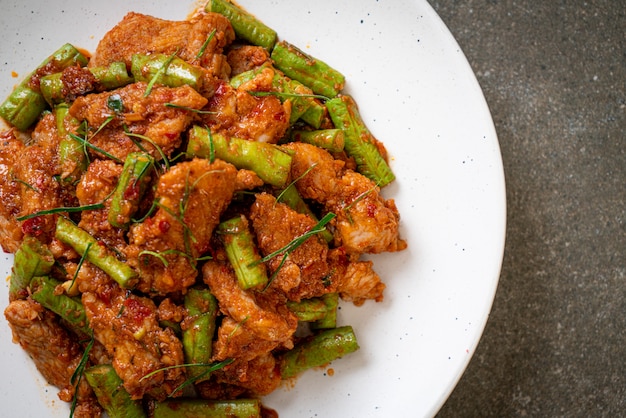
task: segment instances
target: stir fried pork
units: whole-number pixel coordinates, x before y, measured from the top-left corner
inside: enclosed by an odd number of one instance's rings
[[[202,271],[204,280],[209,287],[219,303],[220,310],[238,323],[243,325],[258,338],[269,341],[283,343],[289,343],[297,326],[297,317],[284,305],[285,301],[281,299],[279,295],[273,300],[271,291],[263,293],[244,290],[240,288],[231,267],[227,264],[215,261],[209,261],[203,267]]]
[[[231,68],[231,76],[237,75],[246,71],[254,69],[269,61],[269,54],[265,48],[257,46],[243,45],[243,46],[231,49],[227,55],[227,60]]]
[[[19,222],[15,219],[20,216],[27,215],[40,211],[64,206],[69,197],[56,180],[54,176],[58,173],[58,163],[57,152],[59,139],[57,135],[55,117],[51,114],[44,116],[33,132],[29,144],[26,146],[11,133],[4,134],[0,146],[0,165],[3,175],[0,181],[0,189],[2,193],[2,210],[3,218],[0,229],[3,248],[17,249],[17,240],[21,240],[23,234],[28,234],[40,237],[44,241],[49,240],[54,231],[56,220],[52,217],[36,217]]]
[[[131,12],[104,36],[86,68],[73,67],[63,71],[70,114],[61,127],[87,141],[84,148],[89,164],[86,170],[59,156],[59,143],[67,137],[59,131],[54,113],[44,113],[24,143],[12,129],[0,134],[0,241],[4,250],[15,253],[25,235],[37,237],[53,255],[56,263],[48,275],[63,282],[55,291],[80,298],[95,342],[87,364],[111,364],[133,399],[164,399],[189,377],[187,368],[182,339],[173,329],[186,332],[193,316],[182,301],[191,286],[209,288],[219,307],[210,361],[234,360],[194,386],[201,397],[215,399],[264,396],[281,384],[281,355],[301,340],[298,318],[290,309],[294,303],[334,293],[358,306],[368,300],[382,301],[385,287],[370,261],[361,261],[361,254],[403,250],[407,245],[398,235],[399,214],[393,200],[384,200],[376,184],[357,172],[351,159],[337,159],[321,148],[298,142],[282,145],[290,131],[291,100],[274,94],[276,72],[265,48],[232,44],[236,36],[228,19],[219,14],[200,12],[186,21],[175,22]],[[206,127],[211,133],[277,145],[292,156],[291,176],[299,193],[318,215],[332,212],[337,216],[327,225],[334,238],[329,244],[320,234],[310,235],[295,247],[264,262],[270,280],[265,288],[242,289],[215,229],[235,213],[248,222],[261,256],[273,254],[307,234],[318,222],[311,216],[300,213],[273,197],[277,190],[260,180],[265,177],[213,157],[196,158],[184,153],[188,129],[195,124]],[[5,311],[15,341],[23,346],[47,380],[60,388],[59,398],[69,403],[77,392],[76,417],[98,417],[102,412],[85,380],[76,388],[70,379],[83,355],[83,344],[63,320],[26,296],[31,289],[23,288],[24,299],[12,301]],[[100,90],[90,69],[122,61],[130,69],[133,54],[176,54],[202,74],[196,89],[188,85],[173,87],[139,81],[111,91]],[[58,216],[68,217],[139,277],[130,289],[123,288],[101,269],[88,251],[80,251],[54,237]],[[124,169],[123,163],[131,152],[148,152],[155,160],[145,181],[147,192],[141,202],[127,203],[126,224],[109,221],[113,195]],[[72,213],[37,214],[38,211],[81,206]],[[231,84],[232,77],[255,69],[253,78]],[[137,183],[124,189],[135,191]],[[16,219],[36,213],[31,219]]]
[[[324,278],[329,274],[330,270],[326,260],[328,249],[327,244],[318,235],[314,235],[293,251],[281,266],[282,255],[273,258],[267,263],[270,273],[277,273],[270,286],[278,288],[287,295],[289,299],[297,301],[303,298],[309,298],[322,295],[327,292],[323,283]],[[252,207],[250,215],[257,238],[259,248],[263,255],[268,255],[283,248],[294,239],[304,234],[314,227],[317,223],[310,217],[296,212],[283,203],[278,203],[274,197],[268,194],[258,194]]]
[[[222,133],[227,136],[232,136],[262,142],[276,143],[282,138],[289,127],[289,121],[291,113],[291,106],[289,100],[283,103],[276,97],[271,95],[258,97],[251,95],[250,91],[270,91],[275,70],[265,68],[253,79],[235,89],[225,82],[219,84],[214,94],[209,101],[206,109],[214,113],[203,116],[203,120],[212,130]]]
[[[16,155],[22,155],[25,147],[24,143],[15,137],[14,131],[10,130],[0,134],[0,200],[3,204],[0,204],[0,242],[2,249],[6,252],[14,253],[18,248],[23,235],[21,227],[15,219],[20,213],[22,204],[21,193],[21,183],[17,181],[14,174],[15,158]]]
[[[83,355],[83,350],[80,345],[59,322],[56,316],[34,301],[28,299],[14,301],[9,304],[4,313],[13,333],[13,338],[32,358],[37,368],[49,383],[60,388],[59,398],[67,402],[71,402],[75,394],[76,388],[69,381]],[[78,404],[75,416],[80,417],[95,417],[100,416],[102,410],[96,400],[92,390],[85,380],[82,380],[78,387],[76,396]]]
[[[95,135],[90,139],[90,143],[123,161],[129,153],[148,149],[154,158],[161,159],[161,152],[168,156],[181,145],[181,134],[193,120],[194,113],[188,109],[200,109],[207,103],[207,99],[188,86],[172,88],[161,86],[155,86],[146,97],[147,83],[139,82],[112,91],[79,97],[70,108],[70,114],[80,121],[86,120]],[[110,106],[111,100],[121,103],[124,108],[120,111],[113,111]],[[135,142],[141,143],[140,148]],[[154,144],[161,150],[155,149]]]
[[[94,332],[94,337],[103,344],[112,359],[112,364],[116,372],[124,382],[124,387],[134,399],[140,399],[146,392],[161,400],[185,380],[182,368],[175,368],[160,372],[149,379],[141,379],[146,375],[165,367],[183,364],[184,360],[181,342],[169,328],[164,329],[159,326],[157,318],[157,308],[151,299],[127,293],[110,281],[100,286],[98,291],[83,293],[82,300],[90,326]]]
[[[285,146],[294,153],[292,165],[292,177],[299,179],[296,184],[297,189],[304,198],[313,200],[325,205],[325,209],[336,214],[336,226],[339,237],[339,243],[350,253],[378,253],[388,251],[398,251],[405,248],[406,244],[399,236],[399,215],[393,199],[385,200],[379,193],[379,189],[373,182],[362,175],[344,167],[344,162],[334,159],[326,150],[304,143],[292,143]]]
[[[332,275],[330,279],[332,287],[344,300],[353,302],[357,306],[362,305],[366,300],[371,299],[379,302],[383,300],[383,293],[385,286],[378,275],[373,269],[373,261],[360,261],[353,255],[346,254],[344,247],[339,247],[329,251],[328,261],[331,267]]]
[[[207,69],[210,75],[220,78],[226,78],[230,73],[230,69],[222,53],[222,49],[234,41],[235,35],[229,21],[222,15],[211,13],[201,13],[189,20],[183,21],[170,21],[132,12],[126,15],[118,24],[105,35],[98,45],[93,58],[90,62],[90,66],[108,66],[111,62],[123,61],[129,69],[132,55],[138,53],[148,54],[153,53],[161,53],[170,55],[175,53],[185,61],[193,62]],[[196,59],[203,45],[214,29],[215,33],[200,58]]]
[[[195,282],[197,274],[195,259],[208,250],[213,230],[219,222],[220,216],[229,204],[235,189],[237,173],[235,167],[218,159],[212,164],[206,159],[196,159],[177,164],[160,177],[156,190],[156,198],[160,205],[155,215],[131,227],[129,238],[130,244],[126,251],[130,264],[139,271],[141,280],[137,288],[144,292],[164,294],[184,290]],[[148,255],[144,251],[156,252],[161,256]]]
[[[124,231],[118,228],[113,227],[108,221],[107,217],[111,202],[108,198],[115,188],[122,170],[122,166],[110,160],[96,160],[90,165],[77,186],[76,191],[76,195],[81,206],[96,204],[104,202],[104,208],[95,210],[85,211],[81,214],[81,219],[78,225],[110,247],[120,249],[125,247]]]

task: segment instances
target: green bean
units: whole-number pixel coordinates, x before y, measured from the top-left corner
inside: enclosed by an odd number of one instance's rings
[[[107,67],[94,67],[89,69],[94,76],[101,90],[111,90],[122,87],[133,82],[134,81],[133,77],[129,74],[125,62],[113,62]]]
[[[111,364],[100,364],[89,368],[85,370],[84,374],[87,381],[92,388],[95,394],[99,404],[103,407],[110,418],[143,418],[147,416],[142,406],[141,401],[132,399],[128,392],[124,389],[122,379],[118,376]]]
[[[19,130],[24,131],[32,125],[46,108],[47,104],[38,87],[38,80],[34,77],[39,77],[56,72],[71,65],[79,65],[83,66],[87,64],[88,59],[73,46],[68,43],[61,47],[45,60],[18,85],[4,102],[0,106],[0,115],[9,123],[14,126]],[[33,86],[36,82],[37,86]]]
[[[37,276],[31,280],[32,298],[46,308],[59,316],[72,326],[73,329],[87,335],[91,334],[85,310],[79,298],[75,297],[71,297],[64,293],[57,294],[56,289],[62,282],[47,276]]]
[[[169,400],[161,402],[157,402],[155,405],[153,418],[222,418],[226,417],[231,418],[261,418],[261,402],[257,399],[218,400],[220,401],[197,399],[187,399],[185,400]]]
[[[377,147],[375,139],[363,121],[359,113],[358,108],[353,98],[347,95],[343,95],[326,102],[326,106],[335,127],[343,130],[345,135],[345,143],[344,148],[348,155],[354,158],[357,166],[357,171],[375,182],[379,187],[383,187],[393,181],[396,177],[393,173]]]
[[[84,254],[87,260],[104,271],[123,288],[129,289],[135,286],[138,280],[136,272],[126,263],[116,258],[105,246],[101,244],[87,232],[76,225],[66,218],[59,216],[57,221],[55,237],[65,244],[70,245],[78,254]]]
[[[121,62],[113,62],[107,67],[94,67],[83,70],[88,71],[93,75],[95,82],[91,89],[82,93],[94,90],[110,90],[121,87],[132,82],[133,78],[128,73],[125,63]],[[68,90],[63,80],[63,72],[58,72],[53,74],[47,75],[40,79],[40,91],[47,103],[52,106],[67,100]]]
[[[189,131],[187,153],[191,156],[208,158],[212,155],[233,165],[239,169],[247,169],[253,171],[266,183],[278,187],[284,187],[289,179],[292,157],[275,145],[236,138],[228,138],[220,134],[212,133],[206,128],[195,126]]]
[[[265,265],[260,262],[261,258],[258,251],[249,228],[248,222],[244,215],[229,219],[219,224],[217,231],[220,236],[225,248],[228,259],[233,267],[240,287],[245,290],[246,289],[261,287],[265,286],[268,282],[268,278]]]
[[[133,54],[131,61],[131,73],[136,81],[141,81],[161,84],[170,87],[179,87],[184,85],[188,85],[197,90],[201,88],[203,76],[203,72],[201,68],[190,64],[178,57],[161,54],[153,54],[149,55],[139,54]]]
[[[322,296],[321,299],[326,306],[326,315],[322,318],[312,323],[311,326],[312,329],[327,329],[336,327],[337,319],[337,311],[339,299],[338,293],[327,293]]]
[[[154,166],[154,160],[149,154],[140,152],[132,152],[127,155],[119,180],[112,195],[111,204],[108,215],[108,220],[110,224],[118,228],[127,229],[130,224],[132,217],[138,209],[142,198],[149,186]]]
[[[315,335],[309,339],[297,344],[292,350],[288,351],[279,358],[280,364],[281,377],[285,379],[293,377],[306,370],[311,368],[323,366],[335,360],[355,351],[359,348],[355,335],[351,326],[346,326],[337,328],[325,330]]]
[[[184,298],[184,305],[188,315],[183,324],[182,339],[183,349],[185,356],[185,362],[188,364],[210,364],[212,353],[212,341],[216,328],[216,320],[218,309],[217,301],[208,289],[204,288],[190,288]],[[200,376],[208,370],[209,366],[194,366],[188,369],[190,377],[194,378]],[[208,379],[211,376],[205,375],[202,380]]]
[[[295,130],[291,132],[291,136],[292,140],[308,143],[327,150],[330,152],[337,153],[343,151],[344,147],[344,139],[345,137],[343,129],[334,129],[312,130],[313,131],[301,130]]]
[[[88,162],[83,146],[70,135],[66,128],[66,123],[73,125],[77,127],[80,123],[68,113],[69,106],[65,103],[59,103],[54,109],[58,134],[60,138],[59,147],[59,164],[61,168],[61,181],[66,184],[74,184],[79,181],[82,175],[87,168]]]
[[[287,307],[295,314],[299,321],[306,322],[311,322],[323,319],[327,313],[327,306],[321,298],[312,298],[308,299],[304,299],[298,302],[290,301],[287,302]]]
[[[274,65],[290,78],[298,81],[308,87],[315,93],[331,98],[335,97],[343,89],[345,82],[345,78],[341,73],[334,69],[324,62],[309,55],[285,41],[280,41],[276,43],[271,55]]]
[[[26,235],[15,254],[14,261],[11,273],[9,291],[9,300],[24,299],[28,296],[28,288],[33,277],[45,275],[49,273],[54,263],[54,257],[47,247],[34,237]]]
[[[238,6],[226,0],[209,0],[205,7],[205,11],[218,13],[223,15],[229,19],[237,37],[245,40],[255,45],[263,47],[269,51],[273,49],[277,36],[276,32],[267,26],[252,15]]]

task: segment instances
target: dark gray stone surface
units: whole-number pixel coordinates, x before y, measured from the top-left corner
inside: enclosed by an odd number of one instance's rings
[[[438,417],[505,417],[514,416],[555,417],[626,416],[626,3],[622,0],[565,1],[495,0],[429,0],[456,38],[474,70],[492,112],[501,147],[507,185],[507,238],[502,274],[490,317],[476,352],[459,384],[440,412]]]

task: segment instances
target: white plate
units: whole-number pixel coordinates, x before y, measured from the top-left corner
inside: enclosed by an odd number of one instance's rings
[[[334,0],[301,1],[243,0],[239,2],[276,30],[280,36],[345,73],[348,92],[354,96],[370,129],[388,148],[398,180],[384,191],[386,196],[394,198],[402,216],[401,234],[409,241],[408,251],[374,256],[376,269],[388,285],[383,303],[370,302],[359,308],[342,305],[339,322],[353,325],[362,349],[332,364],[333,376],[320,369],[305,373],[293,388],[282,388],[264,400],[266,405],[278,411],[281,417],[398,417],[434,415],[452,390],[472,356],[488,316],[498,280],[504,244],[505,226],[505,186],[499,147],[488,107],[463,53],[431,7],[423,0],[338,2]],[[131,9],[169,19],[184,19],[196,5],[179,1],[102,1],[66,0],[53,3],[30,0],[3,5],[0,17],[0,93],[2,97],[45,57],[67,41],[93,52],[98,39]],[[5,320],[0,321],[0,368],[3,372],[0,394],[3,415],[26,417],[68,417],[68,406],[56,398],[57,389],[47,385],[19,347],[13,343]],[[8,276],[12,256],[1,256],[0,266]],[[0,301],[3,310],[6,305],[6,288]]]

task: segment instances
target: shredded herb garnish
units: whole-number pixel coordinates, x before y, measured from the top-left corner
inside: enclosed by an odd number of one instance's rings
[[[69,136],[79,142],[84,145],[82,146],[88,147],[96,151],[97,152],[102,154],[114,161],[118,163],[123,163],[120,159],[111,154],[104,150],[92,144],[86,139],[72,133],[69,133]]]
[[[196,55],[195,59],[200,59],[203,55],[210,42],[213,38],[217,30],[213,29],[205,41]]]
[[[213,163],[215,159],[215,151],[213,139],[211,131],[209,127],[205,125],[205,128],[208,134],[209,142],[209,163]]]
[[[98,203],[94,204],[86,205],[74,207],[59,207],[40,211],[36,212],[16,218],[18,221],[22,221],[40,216],[61,213],[66,212],[70,213],[101,209],[105,207],[103,203]]]
[[[326,230],[325,225],[337,216],[333,213],[329,212],[311,229],[303,234],[295,238],[283,247],[250,264],[250,266],[254,266],[266,262],[279,255],[284,254],[279,265],[271,275],[264,290],[268,288],[286,261],[287,257],[296,249],[312,236]]]
[[[310,166],[299,176],[295,179],[286,187],[279,194],[276,198],[276,201],[279,202],[283,196],[287,191],[289,188],[295,186],[295,183],[306,176],[317,164],[318,163],[315,163]]]
[[[168,67],[174,59],[178,52],[178,48],[174,53],[167,58],[167,59],[154,75],[149,82],[144,93],[144,97],[146,97],[150,94],[152,89],[154,85],[161,76],[166,73]]]
[[[185,110],[196,113],[201,114],[216,114],[216,112],[212,111],[206,111],[199,109],[192,108],[187,106],[178,105],[173,103],[165,103],[164,106],[173,108]]]
[[[86,258],[89,251],[93,244],[91,241],[90,243],[88,243],[83,254],[82,255],[72,279],[71,283],[70,284],[69,289],[72,289],[77,278],[80,270]]]
[[[90,340],[84,351],[79,363],[71,376],[70,381],[71,384],[74,385],[74,393],[70,413],[70,418],[72,418],[77,404],[78,398],[78,387],[81,381],[85,367],[89,359],[89,354],[94,344],[95,340],[92,332]]]
[[[126,126],[124,126],[124,130],[125,134],[131,138],[131,139],[136,138],[143,140],[151,144],[157,151],[161,157],[166,167],[166,170],[169,170],[170,166],[170,162],[160,146],[154,141],[150,138],[144,135],[139,134],[130,132]],[[140,146],[142,145],[136,141],[133,141],[142,151],[147,152],[144,147]]]
[[[38,193],[42,193],[41,192],[37,187],[33,186],[25,181],[15,177],[12,177],[12,180],[23,185],[32,190]]]
[[[123,112],[124,108],[123,102],[120,95],[118,94],[113,94],[107,98],[107,107],[117,113],[119,113]]]
[[[160,368],[143,376],[139,381],[141,382],[142,380],[147,379],[161,372],[178,368],[187,367],[208,367],[208,369],[199,375],[187,380],[174,389],[167,397],[172,397],[180,390],[186,386],[204,377],[209,374],[222,368],[232,363],[235,359],[228,359],[215,363],[190,363],[171,366]]]
[[[292,98],[297,97],[310,98],[314,98],[319,99],[323,101],[327,101],[331,99],[323,95],[311,94],[307,94],[291,93],[271,91],[268,92],[264,91],[246,91],[251,95],[256,97],[275,96],[281,98]]]

